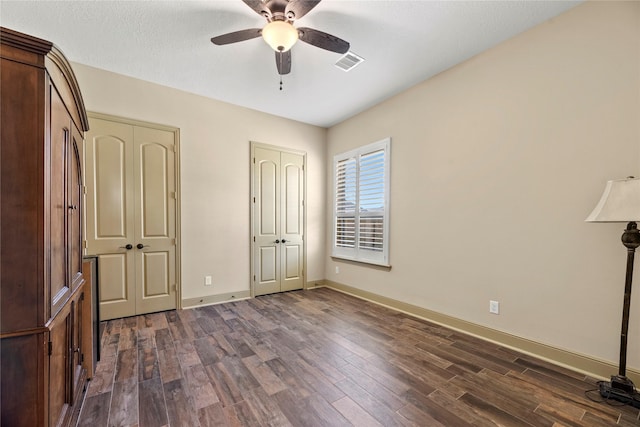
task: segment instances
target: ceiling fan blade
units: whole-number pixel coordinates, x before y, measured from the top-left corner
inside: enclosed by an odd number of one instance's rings
[[[224,45],[232,43],[239,42],[259,37],[261,36],[261,31],[263,30],[259,29],[250,29],[242,30],[225,34],[211,38],[211,43],[218,45]]]
[[[277,68],[280,75],[285,75],[291,72],[291,51],[289,50],[284,52],[280,52],[276,51],[275,54]]]
[[[305,15],[317,5],[321,0],[290,0],[287,5],[285,11],[285,16],[290,20],[299,19]]]
[[[270,9],[266,6],[265,2],[264,2],[260,0],[241,0],[253,10],[260,15],[268,18],[272,16],[272,13]]]
[[[346,53],[350,47],[349,43],[339,38],[327,33],[310,28],[302,28],[298,28],[299,39],[307,43],[323,49],[338,53]]]

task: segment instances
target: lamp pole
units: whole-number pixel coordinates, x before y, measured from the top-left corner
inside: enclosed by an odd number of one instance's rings
[[[626,377],[627,338],[628,332],[631,296],[635,250],[640,246],[640,232],[637,228],[636,222],[632,221],[627,224],[627,226],[621,238],[623,244],[627,249],[627,260],[624,295],[622,323],[620,345],[619,377]]]

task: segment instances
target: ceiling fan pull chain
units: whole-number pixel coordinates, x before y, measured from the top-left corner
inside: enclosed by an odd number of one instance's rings
[[[279,90],[282,91],[283,82],[282,81],[282,75],[280,75],[280,86]]]

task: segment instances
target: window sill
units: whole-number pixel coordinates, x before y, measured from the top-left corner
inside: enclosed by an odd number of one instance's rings
[[[331,255],[332,260],[336,261],[345,262],[352,264],[357,265],[372,267],[377,269],[386,271],[390,271],[392,267],[391,265],[387,264],[378,263],[373,261],[362,260],[345,257],[338,256],[334,255]]]

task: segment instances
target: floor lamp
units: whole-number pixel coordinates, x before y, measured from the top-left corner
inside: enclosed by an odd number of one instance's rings
[[[618,375],[613,375],[610,381],[603,381],[599,383],[599,390],[602,397],[614,399],[640,408],[640,395],[636,390],[634,384],[626,375],[627,340],[635,250],[640,244],[640,233],[637,227],[636,221],[640,221],[640,178],[629,177],[625,179],[608,181],[603,194],[596,207],[586,220],[588,222],[626,222],[627,226],[622,235],[622,243],[627,249],[627,259],[620,345],[620,354]]]

